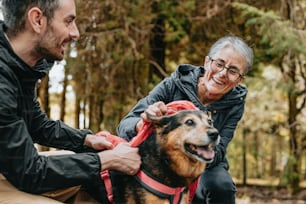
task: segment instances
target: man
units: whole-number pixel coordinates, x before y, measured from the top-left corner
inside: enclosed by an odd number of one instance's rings
[[[101,181],[99,175],[100,171],[107,169],[114,169],[133,176],[138,170],[141,163],[137,148],[132,148],[126,143],[121,143],[112,150],[112,144],[103,137],[93,136],[89,130],[79,130],[71,128],[60,121],[54,121],[48,118],[41,109],[35,95],[35,85],[38,79],[46,75],[55,60],[60,60],[64,58],[65,47],[73,40],[79,37],[79,32],[75,23],[76,11],[74,0],[2,0],[4,22],[0,21],[0,130],[0,172],[8,180],[0,179],[0,202],[18,203],[20,200],[24,203],[58,203],[44,197],[32,196],[26,193],[52,195],[55,190],[63,189],[63,193],[69,187],[84,185],[92,186]],[[58,156],[45,156],[39,155],[33,142],[47,146],[69,150],[78,153]],[[62,198],[60,202],[66,202]],[[86,149],[91,151],[85,153]]]
[[[169,77],[160,82],[145,98],[141,99],[120,123],[117,129],[118,135],[128,140],[135,136],[137,131],[142,127],[143,120],[148,120],[144,112],[145,110],[151,114],[159,116],[164,115],[167,111],[166,104],[172,101],[181,100],[188,100],[194,103],[200,110],[211,112],[214,125],[219,131],[221,137],[220,144],[215,148],[216,154],[213,163],[209,164],[202,175],[193,203],[197,203],[228,204],[235,203],[235,197],[236,187],[228,171],[229,167],[226,157],[226,150],[227,146],[232,139],[237,125],[243,115],[247,88],[240,84],[244,79],[246,74],[250,71],[253,63],[253,50],[241,39],[234,36],[227,36],[220,39],[212,45],[208,54],[206,57],[204,66],[196,66],[185,64],[179,65],[178,69]]]

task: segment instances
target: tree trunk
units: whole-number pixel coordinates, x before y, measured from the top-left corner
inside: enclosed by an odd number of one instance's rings
[[[83,120],[83,128],[88,128],[87,125],[87,120],[86,122],[87,118],[87,117],[89,117],[87,114],[86,108],[87,104],[87,100],[85,98],[83,101],[82,112],[84,117]]]
[[[153,27],[151,31],[150,44],[150,57],[151,59],[149,75],[149,82],[154,82],[153,74],[154,75],[155,74],[159,79],[163,79],[164,78],[165,66],[165,54],[166,44],[164,40],[165,36],[165,20],[163,15],[159,14],[158,15],[153,21]],[[160,10],[159,6],[160,6],[158,2],[153,2],[152,7],[153,12],[158,14]]]
[[[296,139],[297,131],[296,127],[297,117],[297,98],[294,93],[293,94],[290,90],[288,93],[289,103],[289,116],[288,121],[289,125],[290,137],[289,141],[290,151],[290,155],[292,158],[292,163],[287,164],[292,165],[291,170],[292,171],[290,177],[289,175],[289,180],[291,188],[293,192],[294,193],[298,192],[299,188],[300,178],[299,166],[300,158],[298,147],[297,138]]]
[[[250,131],[248,128],[243,128],[242,136],[243,136],[242,150],[243,166],[243,185],[246,185],[247,183],[247,161],[246,156],[247,152],[246,143],[247,143],[246,138]]]
[[[102,112],[103,106],[104,101],[100,99],[99,95],[94,95],[96,96],[91,96],[90,99],[89,119],[90,119],[89,125],[89,129],[90,129],[95,132],[99,131],[100,129],[100,124],[102,123],[103,117],[103,110]]]
[[[287,63],[288,67],[281,66],[282,71],[285,78],[289,79],[289,88],[287,89],[288,103],[288,115],[289,137],[289,158],[285,169],[290,172],[285,172],[293,194],[299,191],[300,177],[300,170],[299,168],[301,160],[298,144],[297,133],[297,117],[300,112],[305,104],[305,94],[304,94],[304,98],[300,101],[304,101],[300,107],[298,101],[299,93],[306,93],[305,92],[305,88],[300,89],[298,83],[298,79],[299,74],[303,78],[305,83],[305,75],[303,70],[305,70],[305,66],[304,59],[300,59],[299,56],[292,56],[289,50],[287,55],[283,63]],[[296,28],[301,30],[305,30],[305,22],[298,19],[304,18],[305,12],[301,10],[303,1],[291,0],[281,0],[281,15],[291,23]]]
[[[80,121],[81,109],[80,105],[81,101],[79,98],[79,97],[76,96],[75,107],[75,115],[74,120],[75,128],[79,129],[80,127]]]
[[[64,78],[63,85],[63,90],[61,95],[60,110],[60,120],[63,121],[64,121],[65,117],[65,110],[66,96],[68,81],[67,74],[68,76],[68,70],[69,69],[65,68]]]

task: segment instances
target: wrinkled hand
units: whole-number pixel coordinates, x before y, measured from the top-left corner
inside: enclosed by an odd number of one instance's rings
[[[147,121],[150,122],[150,118],[149,120],[146,113],[149,113],[150,115],[157,116],[162,116],[166,114],[167,112],[167,107],[164,102],[160,101],[159,102],[155,102],[154,104],[148,106],[148,107],[140,116],[142,120],[139,121],[136,125],[136,131],[138,132],[142,126],[143,125],[143,121]]]
[[[85,138],[84,145],[85,145],[93,149],[98,150],[112,149],[113,148],[113,144],[109,141],[108,141],[106,137],[102,137],[94,135],[88,134]]]
[[[114,149],[110,150],[106,150],[99,153],[98,154],[100,158],[102,166],[101,170],[116,170],[125,173],[129,175],[133,175],[137,173],[140,167],[141,163],[141,159],[139,154],[138,153],[138,148],[136,147],[130,147],[129,143],[119,143]]]

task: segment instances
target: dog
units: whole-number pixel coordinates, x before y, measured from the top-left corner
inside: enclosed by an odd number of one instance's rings
[[[189,203],[189,186],[196,182],[199,177],[203,172],[207,164],[213,161],[214,157],[214,146],[218,144],[220,139],[219,133],[213,126],[213,122],[210,117],[206,113],[199,110],[183,110],[174,114],[166,116],[158,117],[147,114],[148,118],[152,121],[152,130],[149,136],[138,146],[142,161],[141,169],[136,176],[131,176],[114,171],[109,171],[109,176],[112,186],[112,202],[107,195],[107,187],[104,181],[99,186],[95,186],[95,190],[94,197],[103,204],[108,203],[123,204],[176,204],[178,203],[185,204]]]

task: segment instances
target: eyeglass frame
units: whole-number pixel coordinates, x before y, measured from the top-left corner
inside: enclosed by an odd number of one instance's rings
[[[245,74],[241,74],[239,71],[240,70],[236,68],[227,67],[224,65],[226,64],[222,65],[222,69],[217,72],[221,72],[225,69],[228,74],[228,70],[233,70],[233,69],[238,71],[238,73],[237,71],[238,76],[236,80],[233,81],[233,82],[238,80],[240,78],[244,78],[245,76]],[[216,62],[220,61],[218,59],[214,59],[210,56],[208,56],[210,61],[211,61],[211,65],[214,61]]]

